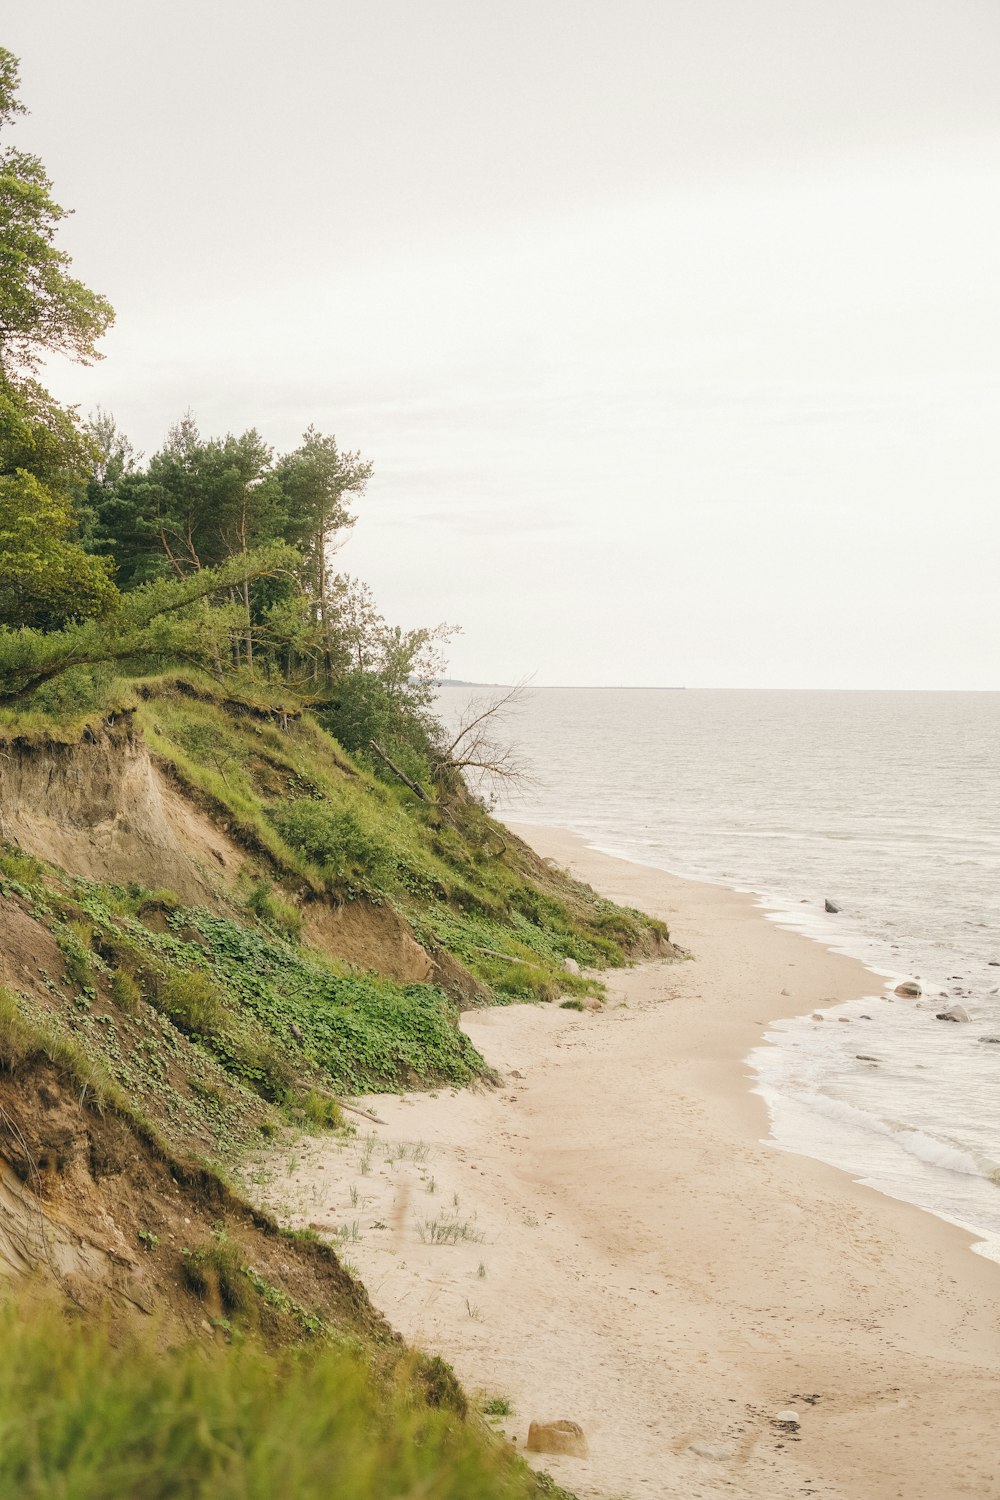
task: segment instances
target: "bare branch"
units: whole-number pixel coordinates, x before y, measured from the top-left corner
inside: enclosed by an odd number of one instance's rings
[[[523,704],[529,679],[522,680],[487,699],[474,698],[469,701],[454,738],[440,751],[435,767],[435,774],[476,772],[478,780],[488,782],[495,792],[500,786],[513,787],[520,786],[531,779],[528,767],[517,749],[502,732],[501,725],[506,716]]]

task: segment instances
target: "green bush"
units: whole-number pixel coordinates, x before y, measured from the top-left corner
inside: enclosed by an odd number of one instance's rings
[[[141,991],[133,976],[123,969],[118,969],[113,972],[109,987],[110,996],[114,1004],[127,1014],[135,1014],[141,997]]]
[[[253,1308],[255,1301],[255,1290],[246,1272],[239,1249],[231,1240],[220,1234],[215,1236],[212,1242],[184,1256],[182,1266],[184,1279],[191,1290],[204,1301],[219,1305],[228,1314],[245,1315]]]
[[[218,1033],[224,1020],[225,1006],[218,989],[209,977],[198,969],[184,971],[172,970],[156,984],[156,1005],[184,1030],[209,1039]]]
[[[368,884],[377,887],[384,883],[391,871],[391,862],[384,847],[369,836],[350,812],[336,810],[325,803],[308,798],[302,798],[272,810],[271,817],[275,827],[289,845],[322,871],[328,882],[336,886],[359,876]]]
[[[253,912],[264,923],[282,936],[291,939],[297,938],[303,926],[303,918],[298,908],[278,895],[270,881],[260,878],[252,884],[244,899],[247,909]]]

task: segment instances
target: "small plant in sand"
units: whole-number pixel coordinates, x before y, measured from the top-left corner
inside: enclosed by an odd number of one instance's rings
[[[358,1221],[353,1219],[350,1223],[345,1223],[338,1227],[336,1231],[336,1236],[342,1243],[353,1242],[359,1242],[362,1238]]]
[[[470,1300],[466,1297],[466,1302],[467,1314],[471,1320],[478,1321],[482,1321],[482,1312],[478,1305],[472,1304]]]
[[[430,1150],[425,1142],[395,1142],[388,1146],[384,1159],[386,1164],[392,1167],[398,1162],[412,1161],[417,1164],[426,1160]]]
[[[487,1269],[485,1263],[480,1262],[478,1266],[476,1274],[478,1279],[485,1279],[487,1274]]]
[[[500,1418],[512,1415],[514,1410],[513,1404],[509,1398],[501,1395],[495,1395],[483,1398],[480,1402],[480,1410],[482,1414],[488,1417]]]
[[[418,1222],[418,1233],[422,1242],[432,1244],[457,1244],[462,1242],[479,1243],[483,1242],[483,1235],[477,1230],[472,1222],[441,1218]]]

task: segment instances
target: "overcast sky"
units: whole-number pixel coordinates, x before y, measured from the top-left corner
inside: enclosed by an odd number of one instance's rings
[[[208,436],[255,426],[280,450],[312,423],[375,460],[376,473],[340,565],[368,579],[393,621],[459,623],[452,674],[480,680],[742,686],[997,688],[1000,684],[1000,9],[995,0],[290,0],[36,0],[7,15],[0,41],[19,56],[29,116],[17,134],[46,161],[59,200],[77,211],[62,235],[84,280],[111,297],[119,316],[99,367],[51,366],[48,382],[60,397],[108,409],[147,453],[188,406]]]

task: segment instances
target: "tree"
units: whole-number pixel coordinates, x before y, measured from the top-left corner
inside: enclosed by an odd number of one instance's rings
[[[57,630],[0,628],[0,702],[17,701],[73,668],[113,663],[146,669],[152,664],[183,662],[220,673],[233,641],[246,629],[242,607],[225,602],[245,581],[285,570],[294,555],[282,543],[234,558],[217,569],[206,568],[180,579],[162,578],[117,597],[115,608],[104,618],[84,620]]]
[[[280,459],[275,472],[282,491],[285,510],[284,538],[304,552],[306,581],[323,644],[327,676],[331,675],[334,667],[333,627],[336,606],[330,595],[329,554],[338,535],[355,523],[346,503],[347,495],[364,493],[373,465],[355,452],[341,453],[333,435],[323,435],[310,425],[304,434],[301,447]]]
[[[523,705],[527,683],[523,680],[486,698],[474,697],[469,699],[449,741],[439,743],[434,752],[434,776],[439,780],[458,774],[466,778],[470,776],[480,790],[488,788],[494,797],[505,787],[520,787],[531,780],[528,769],[516,746],[510,742],[503,728],[504,719]]]
[[[70,256],[54,244],[57,226],[69,213],[51,198],[52,185],[39,158],[9,145],[0,146],[0,374],[8,380],[34,372],[45,353],[62,353],[85,364],[99,358],[95,345],[115,317],[109,302],[69,274]],[[9,51],[0,47],[0,134],[5,133],[25,109],[16,96],[19,82],[18,62]]]
[[[71,539],[77,523],[68,497],[44,486],[35,476],[19,469],[13,475],[0,477],[0,625],[59,628],[69,620],[105,616],[113,610],[120,595],[110,577],[111,563],[88,553]]]
[[[52,199],[50,182],[39,159],[4,143],[0,149],[0,624],[54,628],[70,620],[107,615],[118,598],[109,563],[87,554],[77,540],[78,524],[72,493],[83,486],[94,456],[91,444],[72,411],[59,406],[33,376],[44,355],[59,352],[86,363],[97,357],[95,342],[113,320],[111,305],[69,274],[70,256],[54,245],[56,228],[67,213]],[[17,96],[18,64],[7,50],[0,47],[0,135],[25,111]]]

